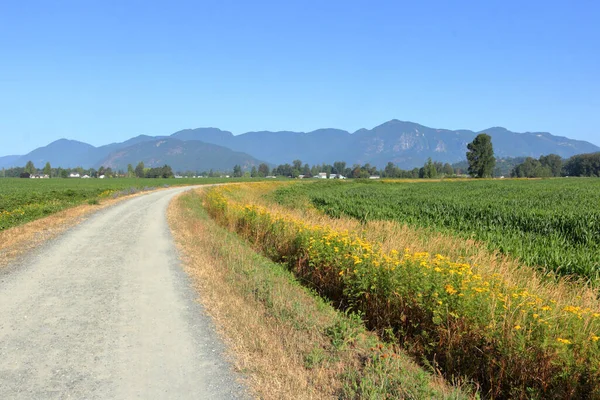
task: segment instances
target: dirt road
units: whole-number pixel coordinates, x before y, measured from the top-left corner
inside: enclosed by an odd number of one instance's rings
[[[156,192],[129,200],[99,212],[86,221],[0,271],[0,399],[220,399],[245,398],[244,389],[223,357],[223,346],[213,329],[212,323],[195,300],[196,296],[180,266],[166,221],[166,208],[173,196],[186,189],[177,188]]]

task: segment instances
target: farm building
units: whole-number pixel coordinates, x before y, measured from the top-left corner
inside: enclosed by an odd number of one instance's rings
[[[329,179],[346,179],[346,177],[340,174],[330,174]]]

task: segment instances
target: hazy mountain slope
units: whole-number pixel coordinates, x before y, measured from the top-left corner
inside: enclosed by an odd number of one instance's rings
[[[573,140],[562,137],[554,136],[548,133],[537,132],[515,133],[502,128],[492,128],[477,132],[466,130],[455,130],[435,129],[414,123],[392,120],[370,130],[362,129],[353,134],[353,142],[349,147],[351,152],[346,154],[346,160],[355,160],[359,163],[368,162],[381,167],[391,161],[403,168],[407,169],[422,165],[429,157],[437,161],[454,163],[465,159],[466,147],[479,133],[486,133],[491,135],[495,153],[498,157],[524,157],[528,156],[537,157],[546,154],[554,153],[566,158],[576,154],[598,151],[600,148],[588,142]]]
[[[236,152],[224,147],[199,141],[183,141],[171,138],[163,138],[155,141],[139,143],[109,154],[106,158],[97,162],[94,167],[102,166],[126,170],[129,163],[135,167],[142,160],[146,167],[158,167],[166,164],[171,166],[174,171],[207,171],[211,169],[224,171],[232,169],[234,165],[238,164],[245,168],[256,166],[262,162],[246,153]]]
[[[0,157],[0,168],[9,168],[17,166],[25,166],[25,164],[21,165],[17,164],[17,161],[23,156],[17,155],[10,155],[6,156]]]
[[[179,140],[186,141],[193,140],[216,144],[221,146],[228,147],[233,143],[234,135],[228,131],[223,131],[217,128],[198,128],[196,129],[188,129],[179,131],[171,135],[171,137]]]
[[[46,146],[36,149],[15,161],[16,165],[23,166],[29,161],[32,161],[37,168],[43,168],[47,161],[53,166],[58,167],[69,168],[73,167],[89,165],[90,162],[89,157],[90,152],[96,148],[89,144],[73,140],[63,139],[59,139]]]
[[[250,132],[235,136],[230,132],[214,128],[185,129],[170,136],[182,140],[198,140],[223,146],[237,151],[241,151],[275,164],[291,162],[295,159],[300,159],[306,163],[313,164],[325,162],[329,162],[338,149],[349,145],[350,133],[342,130],[332,129],[320,129],[309,133],[286,131],[275,132],[267,131]]]
[[[136,144],[141,143],[153,141],[165,137],[161,136],[156,137],[145,135],[140,135],[133,138],[127,140],[123,142],[113,143],[95,148],[88,154],[89,158],[89,165],[90,167],[96,164],[100,160],[102,160],[109,156],[112,153],[118,150],[126,148]]]
[[[501,157],[533,157],[537,158],[541,155],[546,155],[552,153],[557,154],[565,158],[578,154],[599,151],[600,147],[594,145],[588,142],[566,138],[567,137],[555,136],[546,132],[535,132],[515,133],[501,127],[494,127],[477,133],[488,133],[492,138],[496,154]]]

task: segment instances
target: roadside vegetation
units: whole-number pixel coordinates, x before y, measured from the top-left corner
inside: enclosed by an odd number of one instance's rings
[[[466,399],[470,386],[462,385],[463,389],[446,384],[440,376],[426,371],[411,360],[397,344],[383,342],[373,333],[366,329],[360,316],[337,311],[314,291],[302,285],[295,275],[283,264],[274,262],[256,253],[245,240],[221,227],[208,216],[199,194],[191,192],[179,197],[169,208],[169,220],[188,273],[193,277],[203,304],[211,315],[234,353],[234,363],[247,377],[257,397],[267,399],[341,398],[346,399]]]
[[[401,346],[423,364],[440,370],[448,380],[473,381],[479,388],[482,396],[488,398],[600,398],[600,306],[596,290],[582,283],[549,278],[511,257],[492,252],[485,243],[475,238],[465,239],[417,226],[410,227],[393,218],[348,218],[342,210],[332,217],[320,211],[322,204],[302,194],[314,190],[339,204],[359,203],[357,210],[369,203],[372,212],[384,210],[394,203],[378,196],[380,188],[394,188],[393,183],[362,186],[345,185],[286,185],[261,183],[221,187],[207,190],[203,204],[216,222],[248,241],[256,250],[283,265],[305,285],[318,293],[342,311],[356,313],[368,327],[389,343]],[[439,191],[448,195],[452,189],[440,184],[405,184],[407,190],[394,192],[396,202],[416,203],[423,215],[433,215],[432,203],[426,202],[426,193],[435,198],[437,185],[441,185]],[[588,184],[578,185],[579,210],[571,207],[570,212],[595,212]],[[485,190],[486,181],[476,182],[454,182],[454,195],[460,205],[468,200],[466,184]],[[521,202],[529,203],[527,198],[515,198],[510,185],[493,193],[509,191],[508,197],[496,196],[499,203],[512,201],[517,211]],[[538,210],[530,213],[533,222],[528,226],[553,217]],[[573,195],[574,186],[561,193]],[[412,191],[423,194],[415,198],[410,198]],[[438,214],[447,214],[447,209],[439,208]],[[559,200],[550,198],[548,206]],[[511,208],[500,208],[507,214]]]

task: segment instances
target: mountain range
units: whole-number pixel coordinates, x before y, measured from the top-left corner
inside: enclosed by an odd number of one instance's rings
[[[429,157],[435,161],[454,163],[465,159],[466,147],[480,132],[491,135],[495,154],[498,158],[509,157],[534,157],[554,153],[566,158],[576,154],[598,152],[600,147],[588,142],[553,135],[546,132],[533,132],[517,133],[498,126],[481,131],[437,129],[410,122],[392,120],[371,129],[361,129],[353,133],[337,129],[320,129],[310,132],[282,131],[278,132],[262,131],[234,135],[230,132],[214,128],[202,128],[182,130],[167,136],[154,136],[140,135],[119,143],[114,143],[98,147],[74,140],[60,139],[25,155],[0,157],[0,167],[23,166],[30,160],[39,168],[49,161],[52,166],[95,168],[102,166],[125,170],[128,164],[136,165],[141,160],[149,167],[169,164],[177,171],[231,170],[236,163],[247,169],[262,162],[273,165],[287,163],[297,159],[309,164],[332,163],[336,161],[346,161],[348,165],[369,163],[382,168],[390,161],[402,168],[407,169],[422,166]]]

